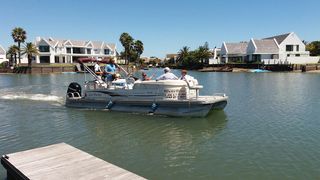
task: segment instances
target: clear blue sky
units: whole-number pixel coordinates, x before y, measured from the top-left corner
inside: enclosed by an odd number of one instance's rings
[[[251,38],[261,38],[289,32],[296,32],[301,39],[309,41],[320,40],[320,0],[218,0],[197,0],[189,1],[161,0],[155,1],[149,0],[58,0],[2,0],[0,11],[0,44],[6,48],[13,43],[11,36],[11,30],[18,26],[23,28],[27,31],[28,41],[34,41],[36,36],[50,37],[85,40],[101,40],[117,44],[118,50],[123,50],[118,38],[122,32],[128,32],[133,38],[141,40],[146,48],[143,56],[151,56],[164,57],[166,53],[175,53],[184,46],[189,46],[192,50],[207,41],[211,47],[220,46],[223,41],[232,42],[247,40]]]

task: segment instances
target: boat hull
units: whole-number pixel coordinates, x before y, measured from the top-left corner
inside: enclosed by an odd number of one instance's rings
[[[223,109],[227,105],[227,101],[228,97],[224,96],[203,96],[196,99],[188,100],[141,100],[126,98],[117,98],[101,100],[92,99],[83,97],[79,98],[66,98],[66,106],[71,107],[77,108],[94,109],[107,110],[123,112],[147,113],[156,115],[179,116],[202,117],[207,115],[210,110],[217,109]]]

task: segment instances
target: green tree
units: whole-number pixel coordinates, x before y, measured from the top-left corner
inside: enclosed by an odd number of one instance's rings
[[[11,34],[14,41],[15,42],[19,43],[18,44],[18,50],[19,48],[18,54],[19,60],[19,64],[21,64],[21,43],[24,43],[27,37],[26,35],[26,31],[22,28],[21,27],[17,27],[12,30],[12,34]]]
[[[17,55],[19,50],[18,46],[14,45],[13,45],[11,46],[10,46],[7,52],[7,56],[9,57],[11,63],[9,64],[16,65],[17,63]]]
[[[134,50],[136,54],[137,58],[136,61],[140,62],[139,61],[140,57],[144,50],[144,46],[142,42],[143,41],[137,40],[134,42]]]
[[[306,46],[306,50],[309,51],[310,51],[310,55],[313,56],[320,56],[320,41],[314,41],[312,42],[307,44]]]
[[[35,55],[39,55],[39,52],[35,45],[33,43],[29,42],[30,43],[26,43],[25,47],[22,50],[22,54],[26,54],[28,58],[28,67],[31,67],[32,57]]]
[[[196,50],[195,54],[195,58],[199,60],[201,63],[202,64],[203,64],[208,61],[210,57],[212,54],[209,50],[209,46],[207,42],[202,46],[198,46],[200,47]]]
[[[119,40],[124,48],[124,53],[126,64],[129,64],[130,58],[130,54],[132,50],[133,46],[133,38],[127,33],[122,33]]]
[[[192,51],[190,52],[188,58],[187,56],[183,62],[183,66],[187,67],[189,69],[197,69],[201,65],[198,56],[197,58],[198,54],[198,50],[194,50],[196,51]]]
[[[178,54],[178,58],[177,59],[179,64],[181,65],[182,61],[189,56],[190,52],[189,50],[190,48],[186,46],[183,46],[185,47],[181,47],[183,48],[179,50]]]

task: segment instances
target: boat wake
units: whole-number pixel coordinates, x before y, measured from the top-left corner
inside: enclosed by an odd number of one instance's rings
[[[20,93],[16,93],[14,94],[8,94],[0,95],[0,99],[9,100],[26,100],[39,101],[56,102],[63,104],[64,98],[57,96],[53,95],[41,94],[32,94]]]

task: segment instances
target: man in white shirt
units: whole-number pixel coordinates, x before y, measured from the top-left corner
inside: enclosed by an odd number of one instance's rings
[[[185,69],[181,70],[181,78],[180,76],[179,80],[183,80],[187,82],[189,86],[197,85],[198,84],[196,79],[193,79],[195,78],[189,75],[187,75],[187,70],[183,70]]]
[[[170,72],[170,68],[166,67],[164,69],[164,74],[160,76],[157,78],[156,77],[157,82],[159,80],[178,80],[178,77],[174,75],[174,74]]]
[[[187,70],[183,70],[185,69],[181,70],[181,78],[180,76],[179,80],[185,80],[186,81],[191,80],[192,77],[188,75],[187,74]]]

